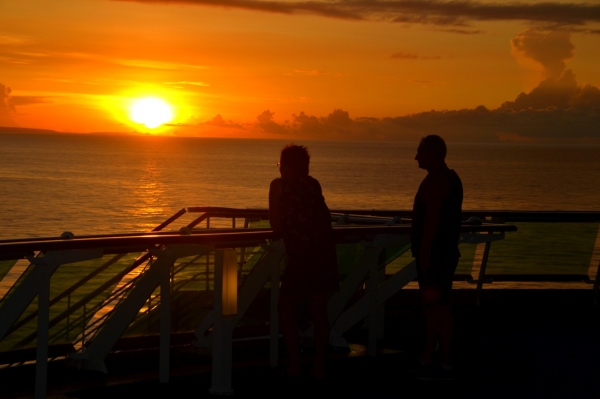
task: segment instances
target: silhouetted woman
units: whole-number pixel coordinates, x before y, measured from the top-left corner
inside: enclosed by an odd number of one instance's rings
[[[281,234],[283,238],[288,258],[287,266],[283,276],[279,303],[280,325],[289,360],[286,371],[289,376],[301,375],[298,336],[298,324],[296,313],[299,303],[308,296],[311,315],[314,321],[315,361],[311,374],[317,378],[323,378],[325,355],[329,340],[329,325],[327,311],[327,301],[330,294],[339,289],[339,282],[335,246],[332,240],[332,230],[330,213],[323,196],[319,182],[309,175],[309,154],[304,146],[291,144],[284,147],[281,152],[279,166],[281,177],[271,181],[269,196],[269,216],[272,229]]]

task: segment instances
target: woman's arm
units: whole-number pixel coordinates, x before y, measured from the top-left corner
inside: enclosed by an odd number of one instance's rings
[[[271,227],[275,233],[276,232],[281,233],[283,229],[281,217],[280,200],[282,189],[281,178],[277,178],[272,181],[270,185],[269,196],[269,219]]]

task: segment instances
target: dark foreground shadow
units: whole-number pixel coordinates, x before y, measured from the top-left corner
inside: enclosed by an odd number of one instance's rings
[[[380,342],[382,352],[374,359],[361,354],[367,339],[365,330],[358,325],[347,336],[355,344],[351,355],[333,353],[326,366],[327,378],[323,381],[302,377],[297,378],[283,377],[267,366],[266,348],[256,347],[240,348],[236,355],[233,382],[236,397],[288,398],[309,398],[323,395],[348,398],[599,398],[600,394],[600,316],[598,308],[593,306],[588,292],[549,291],[537,292],[515,291],[489,292],[484,295],[484,304],[479,309],[467,298],[456,305],[456,380],[451,382],[419,382],[406,372],[418,345],[418,317],[412,305],[415,299],[405,292],[387,304],[385,339]],[[157,380],[158,353],[149,351],[109,361],[110,376],[102,376],[56,366],[50,377],[49,395],[77,398],[118,398],[209,397],[210,377],[210,358],[189,354],[189,349],[173,350],[172,376],[169,384],[160,384]],[[15,373],[12,377],[0,370],[4,389],[1,397],[32,397],[33,375],[30,370],[23,377],[30,387],[17,384]],[[311,362],[311,354],[303,356],[303,365],[308,368]]]

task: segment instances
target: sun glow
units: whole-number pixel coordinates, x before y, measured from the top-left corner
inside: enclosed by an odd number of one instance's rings
[[[173,111],[171,106],[161,99],[153,97],[147,97],[145,98],[139,99],[133,102],[130,109],[130,119],[135,122],[152,129],[156,128],[163,124],[170,122],[173,118]]]

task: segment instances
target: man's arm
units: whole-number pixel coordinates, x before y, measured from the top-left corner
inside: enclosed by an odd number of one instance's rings
[[[424,228],[419,257],[420,266],[422,271],[427,272],[430,267],[431,252],[434,239],[437,232],[440,221],[441,206],[444,198],[449,194],[449,183],[445,176],[438,174],[429,174],[424,181],[423,194],[423,200],[425,201],[426,213],[426,217],[424,223]]]
[[[280,199],[282,191],[282,184],[280,178],[277,178],[272,181],[270,185],[269,196],[269,219],[271,227],[275,232],[282,232],[283,228],[281,218]]]

